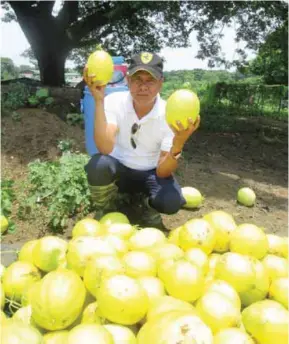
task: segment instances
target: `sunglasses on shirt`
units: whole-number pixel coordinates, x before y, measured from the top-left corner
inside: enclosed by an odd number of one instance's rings
[[[134,123],[131,128],[131,137],[130,141],[133,148],[136,149],[137,146],[135,141],[133,137],[133,135],[135,135],[140,128],[141,126],[136,123]]]

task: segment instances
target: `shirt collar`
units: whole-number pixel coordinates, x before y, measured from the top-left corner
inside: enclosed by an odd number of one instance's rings
[[[160,112],[159,114],[158,108],[160,103],[160,95],[158,94],[156,98],[156,100],[154,106],[150,112],[150,113],[141,119],[141,122],[145,122],[150,119],[159,117]],[[133,99],[130,93],[128,91],[127,104],[126,108],[128,113],[131,113],[136,115],[135,110],[133,106]]]

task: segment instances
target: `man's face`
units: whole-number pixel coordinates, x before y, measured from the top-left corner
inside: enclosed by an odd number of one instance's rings
[[[162,79],[159,80],[154,78],[151,74],[145,71],[139,71],[134,74],[130,77],[128,77],[128,84],[133,100],[140,105],[148,105],[152,103],[161,89],[163,81]]]

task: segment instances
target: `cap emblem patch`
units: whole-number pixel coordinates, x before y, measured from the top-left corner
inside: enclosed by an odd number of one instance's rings
[[[141,60],[144,64],[148,64],[152,59],[153,58],[153,54],[146,52],[144,53],[142,53],[141,56]]]

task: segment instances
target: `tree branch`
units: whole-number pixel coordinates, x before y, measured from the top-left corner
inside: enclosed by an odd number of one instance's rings
[[[112,8],[105,6],[98,8],[95,12],[79,21],[69,29],[70,33],[72,36],[74,41],[80,41],[83,37],[87,36],[90,32],[96,29],[112,23],[114,24],[121,20],[124,18],[132,18],[137,13],[139,9],[138,7],[132,8],[131,7],[128,2],[122,2],[122,5],[117,4]]]
[[[53,6],[54,8],[55,1],[39,1],[37,8],[38,8],[40,12],[44,15],[50,16],[52,12]]]
[[[25,15],[30,17],[36,14],[36,7],[31,6],[38,3],[35,1],[9,1],[10,6],[11,6],[15,13],[18,18],[19,13],[21,15]]]
[[[58,19],[62,26],[62,27],[66,28],[71,24],[77,21],[77,19],[79,11],[79,2],[77,1],[65,1],[57,17],[57,21]]]
[[[77,42],[81,40],[81,38],[85,37],[86,36],[92,31],[105,25],[109,23],[108,19],[105,15],[105,13],[96,12],[91,15],[84,18],[84,19],[77,22],[70,28],[69,27],[69,31],[72,37],[73,37],[73,41]]]
[[[81,48],[94,45],[99,43],[101,39],[101,38],[105,38],[105,37],[113,32],[113,30],[111,26],[110,26],[103,30],[97,36],[90,39],[83,40],[77,43],[78,44],[74,47],[77,48]]]

